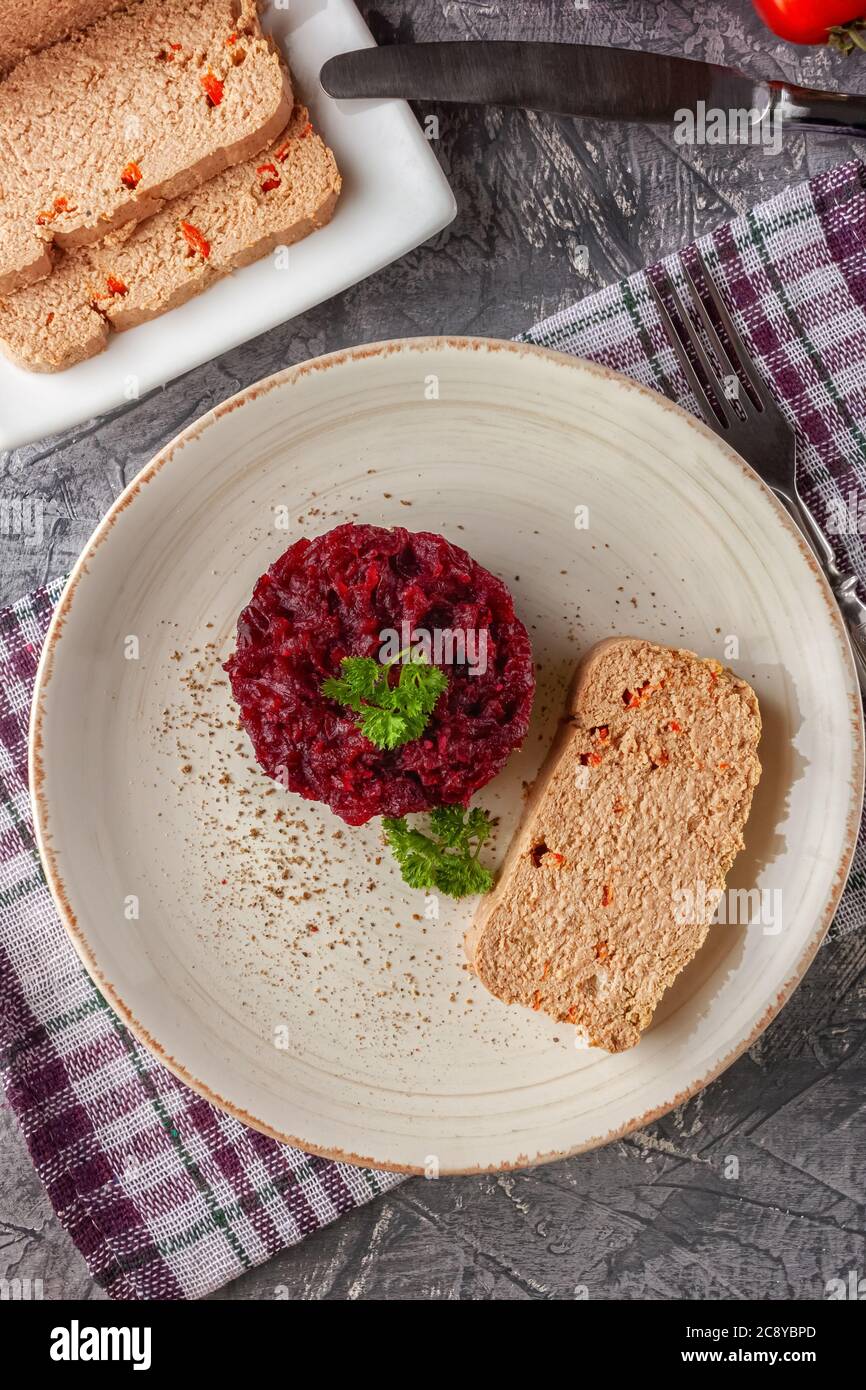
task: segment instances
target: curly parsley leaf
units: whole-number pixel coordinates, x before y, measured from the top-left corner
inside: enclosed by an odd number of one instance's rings
[[[492,832],[490,819],[486,812],[477,807],[465,814],[459,807],[438,807],[429,814],[431,836],[409,826],[405,818],[383,818],[383,827],[386,840],[399,864],[404,880],[413,888],[437,891],[456,898],[487,892],[493,887],[493,875],[478,859],[479,852]]]
[[[349,708],[358,716],[355,722],[366,738],[381,750],[392,750],[421,736],[440,697],[447,687],[449,679],[440,669],[415,656],[401,665],[399,679],[392,685],[390,678],[391,667],[406,654],[400,653],[394,660],[383,665],[368,657],[344,657],[341,661],[341,677],[325,679],[321,687],[324,694]]]
[[[432,713],[439,698],[448,685],[448,677],[438,668],[430,665],[421,658],[414,658],[401,666],[397,692],[403,701],[414,704],[420,714],[428,715]]]
[[[341,663],[342,677],[326,679],[321,687],[326,696],[346,705],[355,712],[361,712],[364,708],[364,702],[375,698],[381,668],[374,660],[366,658],[345,658]]]

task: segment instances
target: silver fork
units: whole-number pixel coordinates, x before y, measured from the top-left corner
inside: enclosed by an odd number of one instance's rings
[[[809,541],[831,587],[848,627],[862,691],[866,694],[866,606],[858,596],[856,575],[840,570],[832,548],[796,486],[796,437],[761,379],[702,258],[697,257],[704,283],[727,339],[728,347],[722,340],[706,308],[689,265],[683,264],[691,301],[716,361],[715,365],[675,286],[665,273],[664,286],[681,323],[676,324],[655,284],[650,279],[649,286],[663,325],[707,424],[751,465],[784,506]],[[724,378],[734,382],[747,381],[749,391],[738,389],[733,400],[726,397]],[[690,357],[689,348],[713,392],[715,407]]]

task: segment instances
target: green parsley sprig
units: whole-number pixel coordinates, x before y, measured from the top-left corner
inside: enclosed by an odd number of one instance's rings
[[[382,818],[385,837],[401,869],[404,880],[413,888],[437,891],[456,898],[488,892],[493,886],[493,875],[478,859],[479,852],[493,830],[488,814],[482,808],[473,808],[465,814],[461,808],[445,806],[432,810],[428,819],[432,836],[410,827],[405,818]]]
[[[384,665],[369,657],[344,657],[341,661],[342,677],[325,679],[321,687],[324,694],[349,708],[357,715],[356,724],[366,738],[381,750],[391,750],[416,739],[422,734],[440,697],[447,687],[449,679],[439,668],[414,655],[401,666],[398,682],[391,685],[390,668],[407,653],[402,652]]]

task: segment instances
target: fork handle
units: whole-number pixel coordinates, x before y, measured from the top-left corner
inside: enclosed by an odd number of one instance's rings
[[[857,576],[851,571],[842,572],[836,562],[834,551],[809,508],[798,494],[794,499],[777,493],[783,503],[803,530],[819,560],[845,620],[852,646],[861,691],[866,697],[866,604],[861,600],[857,591]]]
[[[846,622],[853,649],[862,691],[866,696],[866,606],[856,592],[856,575],[849,573],[844,575],[840,574],[838,581],[828,574],[835,596]]]

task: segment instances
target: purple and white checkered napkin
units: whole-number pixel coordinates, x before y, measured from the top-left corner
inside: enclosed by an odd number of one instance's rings
[[[88,980],[55,915],[35,848],[26,782],[26,726],[38,654],[60,586],[58,582],[0,613],[0,1071],[34,1161],[54,1206],[97,1278],[113,1297],[179,1299],[201,1296],[398,1182],[399,1178],[310,1157],[249,1130],[188,1090],[135,1041]],[[699,245],[768,381],[800,434],[800,484],[820,518],[866,486],[866,165],[855,162],[798,186],[721,229]],[[525,340],[597,360],[660,390],[669,385],[684,405],[695,409],[640,273],[534,328]],[[866,851],[862,842],[833,931],[846,934],[866,921]],[[852,528],[837,539],[849,563],[866,579],[863,536]],[[674,258],[666,267],[681,282]]]

